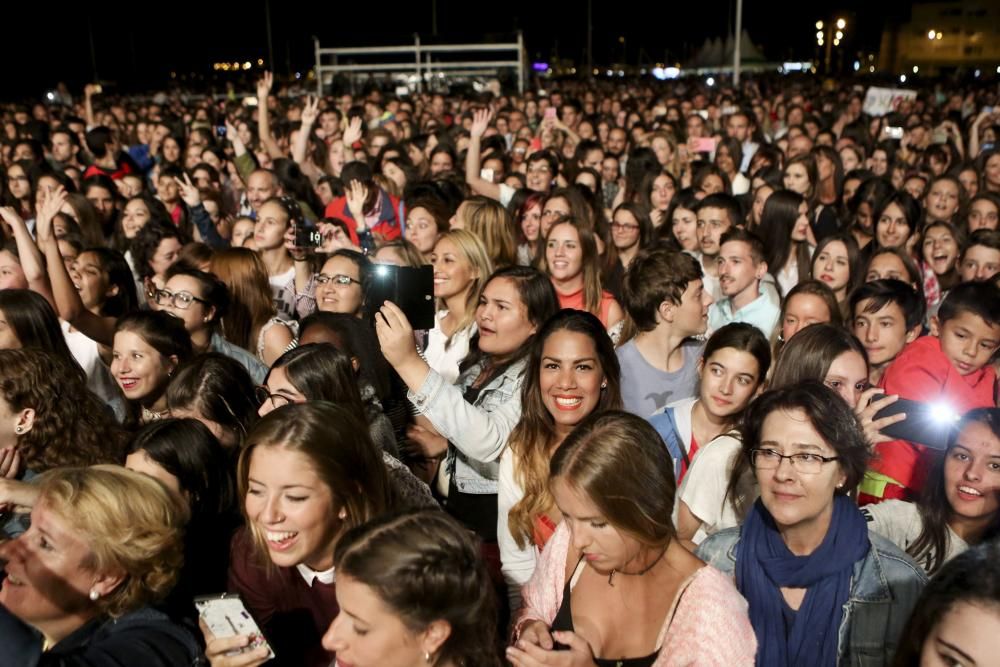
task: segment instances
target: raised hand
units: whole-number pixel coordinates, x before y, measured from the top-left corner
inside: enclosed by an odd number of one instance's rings
[[[64,187],[60,186],[49,195],[43,197],[36,211],[36,238],[41,241],[53,239],[52,221],[59,212],[66,200],[67,194]]]
[[[349,210],[357,223],[362,226],[364,222],[364,205],[368,196],[368,187],[360,181],[353,180],[347,184],[345,189],[346,198]]]
[[[179,178],[174,179],[178,186],[180,193],[182,199],[189,208],[193,208],[201,203],[201,197],[197,187],[192,182],[188,174],[184,172],[183,179]]]
[[[355,117],[351,119],[343,133],[342,140],[346,148],[351,146],[362,138],[362,119],[359,117]]]
[[[477,109],[474,113],[472,125],[470,129],[470,134],[472,138],[481,138],[484,134],[493,118],[493,113],[489,108]]]
[[[301,121],[304,126],[312,126],[318,118],[319,112],[319,99],[311,96],[307,96],[305,102],[301,115]]]
[[[269,71],[265,71],[261,79],[257,83],[257,89],[258,105],[265,105],[273,84],[273,74]]]

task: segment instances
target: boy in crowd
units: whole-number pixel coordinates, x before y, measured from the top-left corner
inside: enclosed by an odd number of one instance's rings
[[[931,319],[931,336],[922,337],[906,347],[884,373],[882,384],[886,394],[928,403],[943,401],[953,413],[961,414],[973,408],[994,406],[996,373],[989,362],[1000,347],[1000,289],[988,282],[960,283],[944,299],[936,316]],[[911,442],[897,440],[875,445],[875,457],[861,485],[860,504],[891,498],[911,500],[922,490],[933,455],[925,447]]]
[[[709,311],[709,330],[714,331],[732,322],[743,322],[751,324],[760,329],[766,338],[770,339],[780,317],[780,309],[760,284],[767,271],[767,264],[764,260],[764,246],[759,237],[740,228],[734,228],[722,235],[720,249],[717,259],[720,287],[723,298],[714,302]]]
[[[905,346],[917,339],[921,332],[926,309],[925,300],[909,285],[896,279],[885,279],[864,283],[852,292],[849,300],[852,317],[851,328],[855,336],[867,350],[869,364],[869,381],[871,385],[879,385],[886,369],[903,350]]]
[[[617,349],[617,354],[621,367],[623,409],[646,418],[670,402],[695,395],[698,380],[697,367],[704,344],[691,338],[705,332],[712,298],[703,288],[701,271],[696,259],[687,254],[663,248],[655,248],[636,257],[626,273],[623,283],[623,304],[639,332],[634,337]]]
[[[722,235],[737,225],[742,218],[740,206],[737,200],[732,196],[720,193],[716,193],[706,197],[699,203],[695,212],[697,221],[697,234],[701,255],[701,263],[705,290],[711,294],[713,300],[719,300],[723,296],[719,285],[717,259],[720,251]]]
[[[987,229],[979,229],[971,234],[964,248],[959,261],[959,267],[960,277],[963,282],[984,281],[988,280],[1000,271],[1000,231]]]

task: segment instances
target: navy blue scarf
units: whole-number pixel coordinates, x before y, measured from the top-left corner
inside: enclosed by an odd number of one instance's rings
[[[749,603],[749,616],[758,641],[757,665],[761,667],[784,667],[792,665],[808,665],[812,667],[836,667],[838,658],[838,635],[844,607],[849,598],[854,564],[866,556],[870,547],[867,524],[858,509],[847,496],[836,496],[830,526],[822,544],[809,556],[795,556],[785,545],[770,514],[759,499],[754,505],[742,528],[736,554],[736,585]],[[808,589],[790,631],[786,635],[780,587]]]

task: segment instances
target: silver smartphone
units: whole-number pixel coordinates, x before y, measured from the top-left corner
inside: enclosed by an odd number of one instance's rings
[[[220,638],[246,635],[252,639],[247,646],[228,652],[227,656],[233,656],[256,649],[262,646],[267,648],[269,661],[274,658],[275,654],[255,621],[246,608],[238,594],[221,594],[195,597],[195,605],[201,618],[215,637]]]

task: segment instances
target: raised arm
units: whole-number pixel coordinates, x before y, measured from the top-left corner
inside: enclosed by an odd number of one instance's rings
[[[57,241],[53,234],[52,219],[66,200],[66,192],[61,187],[43,201],[36,223],[36,234],[39,247],[44,254],[53,296],[59,316],[93,340],[109,347],[113,342],[115,318],[106,318],[90,312],[85,306],[66,268],[59,251]]]
[[[55,308],[55,304],[45,267],[45,260],[30,234],[24,221],[12,207],[0,207],[0,217],[12,228],[22,269],[25,275],[30,289],[42,295]],[[42,215],[41,206],[36,216]]]
[[[273,83],[273,74],[267,70],[258,82],[257,87],[258,111],[258,137],[261,145],[273,159],[284,157],[271,132],[269,114],[267,106],[267,102]]]
[[[308,141],[319,112],[319,99],[307,95],[301,117],[301,126],[298,135],[293,143],[291,151],[293,160],[301,165],[305,162]]]
[[[470,141],[466,156],[465,169],[466,181],[470,188],[477,194],[489,197],[496,200],[500,200],[500,190],[499,186],[482,178],[480,174],[481,162],[481,140],[492,119],[493,113],[488,109],[479,109],[474,112],[473,123],[470,130]]]

